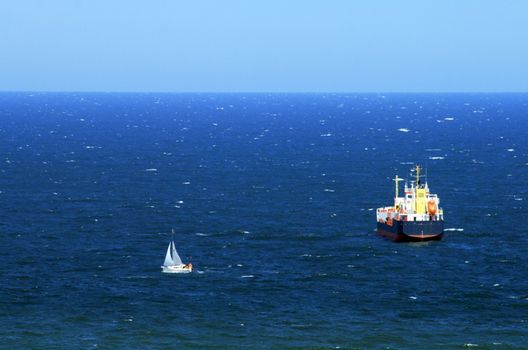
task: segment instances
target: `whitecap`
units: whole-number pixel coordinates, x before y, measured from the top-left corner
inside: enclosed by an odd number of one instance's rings
[[[240,277],[242,278],[254,278],[254,275],[244,275],[242,276]]]
[[[447,228],[443,230],[446,231],[456,231],[461,232],[465,230],[462,228]]]
[[[399,128],[398,131],[407,133],[408,131],[409,133],[410,129],[404,128]]]
[[[147,168],[149,169],[145,169],[145,171],[150,172],[155,172],[158,170],[155,168]]]
[[[452,117],[445,117],[444,120],[448,121],[452,121],[456,118]]]
[[[446,158],[442,156],[441,156],[433,156],[428,158],[431,160],[442,160]]]

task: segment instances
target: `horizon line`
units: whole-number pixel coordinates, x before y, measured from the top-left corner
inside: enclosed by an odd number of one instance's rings
[[[527,94],[528,91],[458,91],[205,91],[162,91],[164,90],[156,91],[120,90],[6,90],[0,89],[0,93],[82,93],[119,94]]]

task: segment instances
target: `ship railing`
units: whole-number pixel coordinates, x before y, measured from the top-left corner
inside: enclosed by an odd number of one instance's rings
[[[440,220],[440,216],[439,215],[435,215],[431,217],[429,214],[404,214],[401,216],[403,221],[430,221],[431,219],[434,221]]]

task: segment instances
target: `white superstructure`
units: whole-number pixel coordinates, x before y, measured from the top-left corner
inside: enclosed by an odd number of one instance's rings
[[[403,180],[397,176],[395,178],[395,191],[394,206],[377,208],[377,221],[390,224],[392,220],[405,221],[443,221],[443,211],[440,207],[440,200],[437,194],[431,194],[427,182],[424,184],[420,184],[420,172],[421,168],[417,165],[415,169],[416,175],[416,181],[411,181],[410,187],[405,182],[404,193],[404,197],[398,197],[398,183]]]

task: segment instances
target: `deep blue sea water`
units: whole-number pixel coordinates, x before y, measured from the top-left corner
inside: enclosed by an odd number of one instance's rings
[[[176,94],[0,93],[0,349],[528,349],[528,94]],[[440,196],[448,230],[443,241],[424,244],[396,244],[375,236],[375,208],[392,204],[394,175],[406,177],[415,161],[427,168],[429,186]],[[189,275],[170,275],[159,272],[174,227],[174,240],[183,259],[192,262],[196,271]]]

